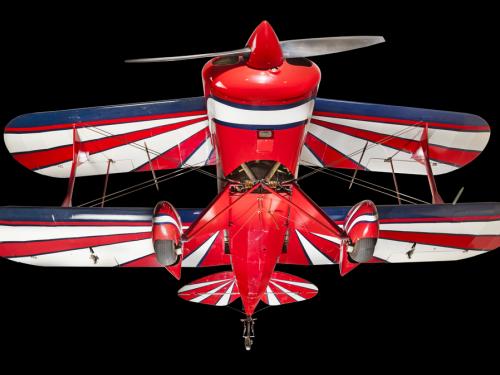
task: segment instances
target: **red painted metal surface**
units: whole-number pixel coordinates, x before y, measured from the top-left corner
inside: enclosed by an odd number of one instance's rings
[[[277,68],[283,64],[283,55],[279,41],[272,27],[267,21],[263,21],[253,32],[247,43],[247,47],[251,48],[251,52],[247,62],[247,65],[252,68],[264,70]]]
[[[216,145],[218,152],[220,166],[225,176],[232,172],[244,162],[255,160],[274,160],[279,162],[285,166],[288,170],[293,171],[297,169],[305,131],[305,126],[300,126],[288,129],[280,130],[274,130],[273,139],[270,140],[271,144],[268,148],[264,149],[259,147],[258,133],[254,130],[248,130],[216,125]]]

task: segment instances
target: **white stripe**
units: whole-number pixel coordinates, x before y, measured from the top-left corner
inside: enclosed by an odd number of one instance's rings
[[[138,167],[148,163],[148,155],[142,147],[135,147],[129,143],[124,145],[88,156],[88,161],[78,166],[77,171],[77,176],[83,176],[105,174],[107,170],[108,160],[114,161],[110,166],[110,174],[128,172]],[[161,154],[176,146],[196,133],[207,127],[207,121],[203,121],[165,133],[141,140],[140,145],[146,143],[150,152],[151,158],[155,158],[157,153]],[[66,178],[69,176],[72,162],[68,161],[57,165],[40,169],[35,172],[54,177]]]
[[[206,241],[193,252],[183,259],[182,267],[197,267],[203,258],[207,253],[210,249],[213,244],[219,233],[220,232],[216,232]]]
[[[30,133],[5,133],[4,138],[10,153],[18,152],[22,152],[39,150],[57,147],[65,145],[71,145],[73,142],[73,128],[68,129]],[[150,120],[101,126],[83,127],[77,128],[79,137],[81,141],[88,141],[107,137],[110,133],[114,135],[120,135],[132,132],[146,129],[150,129],[166,125],[174,124],[198,118],[202,118],[206,116],[189,116],[173,118]],[[32,129],[36,132],[36,126]]]
[[[112,214],[75,214],[70,217],[71,220],[78,220],[101,221],[151,221],[152,217],[151,215],[134,215]]]
[[[293,292],[279,285],[272,281],[269,282],[272,284],[280,290],[294,299],[298,302],[303,301],[306,299],[296,293]]]
[[[348,226],[346,230],[347,233],[349,233],[354,226],[359,222],[363,222],[361,221],[368,222],[376,222],[378,219],[376,215],[373,215],[370,214],[366,215],[362,215],[355,218]]]
[[[333,264],[333,262],[321,252],[312,244],[296,229],[297,236],[303,247],[309,259],[312,263],[314,265]]]
[[[200,295],[190,300],[190,302],[192,302],[199,303],[208,298],[216,293],[221,289],[230,283],[232,281],[230,281],[206,293]]]
[[[314,99],[308,102],[292,108],[277,110],[250,110],[238,108],[221,103],[209,97],[207,104],[208,112],[210,117],[226,122],[237,124],[268,125],[280,125],[293,123],[307,120],[311,115],[314,105]]]
[[[146,226],[70,226],[48,226],[44,227],[36,226],[6,226],[2,225],[0,228],[0,241],[5,242],[26,242],[40,240],[52,240],[59,239],[84,237],[139,233],[148,232],[152,231],[150,225]]]
[[[168,215],[158,215],[160,216],[155,216],[153,220],[153,223],[158,224],[171,224],[175,225],[177,229],[181,232],[182,232],[182,230],[177,221],[172,217]]]
[[[278,299],[269,286],[267,286],[266,291],[266,293],[268,301],[268,305],[273,306],[277,306],[281,304]]]
[[[319,237],[336,244],[340,245],[341,241],[340,238],[326,235],[318,233],[315,233],[311,232],[311,234],[312,234]],[[342,228],[344,226],[338,226]]]
[[[210,138],[207,138],[203,143],[188,159],[184,161],[183,165],[196,166],[202,166],[206,164],[213,148]]]
[[[488,252],[484,251],[471,250],[467,251],[451,247],[447,247],[421,244],[417,243],[414,251],[410,259],[407,253],[412,249],[413,243],[396,241],[384,239],[378,239],[375,250],[374,255],[377,258],[385,260],[392,263],[434,262],[439,261],[449,261],[465,259],[479,255]]]
[[[482,151],[486,146],[490,136],[490,132],[470,132],[445,129],[429,128],[429,143],[440,146],[449,147],[467,150]],[[397,137],[411,140],[420,139],[423,127],[419,126],[402,125],[340,118],[320,116],[314,116],[313,118],[320,120],[353,128],[363,130],[389,135],[398,134]]]
[[[310,151],[308,147],[304,146],[302,148],[300,159],[301,164],[315,166],[321,166],[323,165],[321,161]]]
[[[235,279],[228,289],[223,295],[220,300],[216,303],[216,306],[226,306],[230,303],[229,302],[236,282]]]
[[[13,261],[32,265],[50,267],[114,267],[154,253],[151,239],[143,239],[145,240],[131,241],[122,243],[99,246],[92,247],[94,254],[98,257],[97,264],[91,258],[91,253],[89,248],[85,248],[68,251],[33,256],[10,258]]]
[[[347,222],[346,220],[343,226],[348,227],[350,222],[352,221],[355,216],[355,215],[360,208],[361,208],[361,204],[357,204],[352,211],[353,212],[348,212],[347,216],[348,216]]]
[[[219,280],[207,281],[208,282],[195,283],[189,284],[184,286],[178,290],[178,294],[184,293],[192,290],[199,289],[203,287],[215,284],[222,283],[232,279],[217,279]]]
[[[384,160],[394,156],[393,161],[393,165],[396,173],[426,175],[426,171],[425,166],[412,159],[411,154],[403,151],[399,151],[395,149],[371,142],[369,142],[363,157],[362,165],[372,171],[387,172],[392,172],[390,164]],[[356,161],[358,160],[367,141],[363,139],[352,136],[310,123],[309,132],[341,153]],[[437,162],[437,166],[433,160],[432,170],[435,175],[446,173],[457,169],[457,167]]]
[[[495,221],[479,222],[437,222],[415,223],[391,223],[381,224],[381,230],[399,231],[408,232],[437,233],[444,233],[468,235],[491,235],[495,236],[500,234],[500,220]]]
[[[280,279],[274,278],[271,280],[278,283],[284,283],[300,287],[307,289],[313,290],[317,291],[318,289],[314,284],[310,283],[299,282],[287,280]]]

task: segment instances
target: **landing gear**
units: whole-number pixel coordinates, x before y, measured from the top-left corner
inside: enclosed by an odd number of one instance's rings
[[[253,343],[253,340],[252,340],[255,336],[254,330],[255,320],[257,320],[251,317],[252,316],[248,316],[244,319],[240,319],[243,324],[243,335],[245,348],[248,352],[250,350]]]

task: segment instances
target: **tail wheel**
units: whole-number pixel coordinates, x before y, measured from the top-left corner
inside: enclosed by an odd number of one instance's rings
[[[154,250],[156,254],[157,259],[159,263],[165,266],[171,266],[177,263],[179,257],[176,250],[176,247],[173,240],[156,240],[153,244]]]
[[[349,255],[352,260],[358,263],[364,263],[370,261],[373,257],[377,240],[376,238],[360,238],[354,245],[354,249]]]

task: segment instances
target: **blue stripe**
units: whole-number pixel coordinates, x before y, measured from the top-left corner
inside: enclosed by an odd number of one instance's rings
[[[307,120],[291,123],[286,124],[270,125],[243,124],[239,124],[231,123],[223,121],[216,119],[213,120],[219,125],[249,130],[278,130],[287,129],[299,126],[305,125],[307,122]]]
[[[80,220],[70,219],[74,215],[78,214],[103,215],[116,215],[149,216],[148,220],[140,220],[151,224],[152,218],[152,208],[73,208],[51,207],[0,207],[0,221],[30,221],[55,222],[72,221],[76,222],[99,221],[98,217],[92,220]],[[377,207],[380,219],[416,218],[450,218],[472,216],[500,216],[500,202],[483,202],[481,203],[470,203],[434,205],[382,205]],[[337,207],[322,207],[325,213],[334,221],[340,221],[344,219],[351,207],[346,205]],[[183,223],[193,223],[199,216],[203,210],[199,208],[184,209],[177,209]],[[126,220],[110,220],[114,221],[128,221]],[[109,221],[109,218],[102,221]]]
[[[412,218],[418,219],[423,218],[448,218],[472,216],[496,216],[500,215],[500,203],[495,202],[491,203],[463,203],[454,205],[450,204],[436,205],[385,205],[377,206],[378,213],[381,220],[385,219]],[[334,221],[340,221],[344,219],[351,207],[345,206],[343,207],[322,207],[325,213]]]
[[[18,128],[43,126],[59,124],[78,123],[103,120],[110,120],[131,117],[168,114],[181,112],[202,111],[206,110],[206,101],[204,97],[196,97],[194,98],[188,98],[164,101],[110,106],[105,106],[75,109],[56,111],[32,113],[19,116],[12,120],[7,126],[7,128]]]
[[[280,105],[257,105],[243,104],[230,101],[226,100],[213,96],[211,96],[212,99],[220,103],[233,107],[241,109],[250,110],[261,110],[266,111],[283,110],[293,108],[299,106],[308,102],[314,99],[315,96],[291,103]]]
[[[44,207],[0,207],[0,221],[16,221],[63,222],[70,222],[107,221],[118,221],[122,222],[133,221],[131,222],[140,221],[150,224],[152,223],[152,208],[114,208],[110,207],[98,208],[82,208]],[[200,214],[202,209],[177,209],[183,223],[192,223]],[[99,219],[99,215],[123,215],[136,216],[137,219],[126,220],[120,219],[115,220],[107,218],[105,219]],[[75,215],[84,215],[82,214],[95,215],[95,219],[77,219],[71,218]],[[148,216],[147,220],[141,217],[141,216]]]
[[[150,222],[151,220],[145,220],[139,216],[147,215],[152,216],[152,209],[140,208],[74,208],[52,207],[0,207],[0,220],[13,221],[30,221],[53,222],[68,221],[75,222],[100,221],[99,215],[124,215],[137,216],[137,220],[132,219],[128,220],[119,219],[115,220],[106,218],[100,220],[107,221],[139,221]],[[71,217],[75,215],[96,215],[96,219],[75,219]]]
[[[481,126],[488,126],[487,122],[479,116],[465,113],[435,110],[407,107],[387,105],[363,103],[333,100],[317,98],[315,102],[315,106],[314,111],[339,113],[366,116],[391,118],[392,119],[410,120],[426,122],[433,122],[458,125]]]

